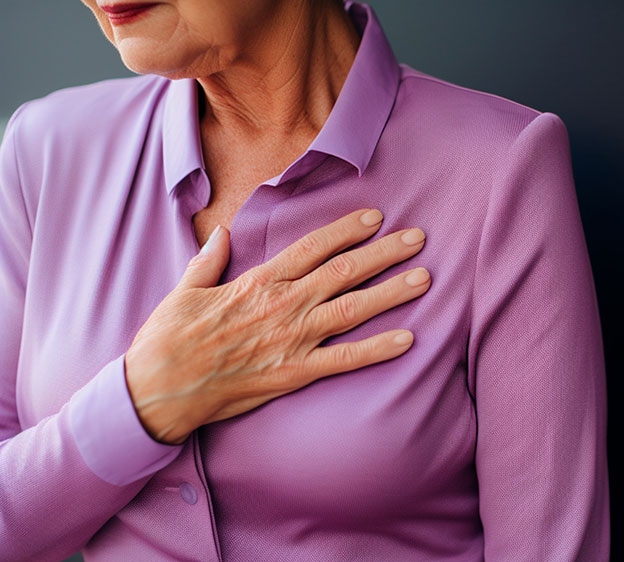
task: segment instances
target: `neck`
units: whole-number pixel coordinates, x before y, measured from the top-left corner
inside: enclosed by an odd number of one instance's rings
[[[252,142],[269,137],[273,140],[291,138],[295,135],[310,138],[317,134],[327,119],[342,87],[357,51],[360,39],[341,3],[334,0],[289,0],[283,3],[276,14],[272,14],[269,22],[260,26],[263,30],[259,37],[255,37],[233,57],[232,63],[223,70],[197,80],[204,94],[200,99],[200,121],[203,136],[219,130],[235,136],[239,142],[246,140]]]

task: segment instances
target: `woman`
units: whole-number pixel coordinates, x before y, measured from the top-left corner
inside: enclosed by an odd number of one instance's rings
[[[0,403],[2,506],[0,551],[7,560],[58,560],[81,548],[86,560],[333,561],[476,561],[607,560],[609,535],[605,438],[605,386],[601,336],[595,290],[575,194],[566,127],[557,115],[452,84],[397,63],[374,14],[367,5],[326,0],[166,0],[131,12],[113,0],[84,0],[128,67],[141,76],[64,89],[20,106],[9,121],[0,153],[2,310]]]

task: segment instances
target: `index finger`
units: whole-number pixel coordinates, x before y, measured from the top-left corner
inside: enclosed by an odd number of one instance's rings
[[[373,235],[379,228],[383,220],[383,214],[378,209],[359,209],[309,233],[287,247],[262,266],[270,271],[274,280],[291,280],[298,279],[311,272],[329,258],[343,250]]]

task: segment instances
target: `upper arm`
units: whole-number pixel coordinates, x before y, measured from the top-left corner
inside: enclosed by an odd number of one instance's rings
[[[17,135],[19,130],[20,116],[28,102],[19,107],[13,114],[8,122],[0,148],[0,340],[0,441],[20,431],[16,410],[15,381],[19,354],[30,252],[32,241],[32,227],[23,192],[16,152]]]
[[[556,114],[542,113],[526,126],[509,150],[492,187],[477,258],[469,343],[469,374],[476,401],[477,425],[476,469],[479,483],[480,511],[484,529],[486,560],[582,560],[608,560],[609,520],[606,456],[606,396],[602,336],[592,272],[576,196],[566,126]]]

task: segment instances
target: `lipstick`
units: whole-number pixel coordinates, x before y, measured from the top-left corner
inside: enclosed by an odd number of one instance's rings
[[[120,3],[122,4],[106,5],[101,6],[101,9],[106,12],[110,21],[114,25],[118,25],[135,21],[157,3]]]

